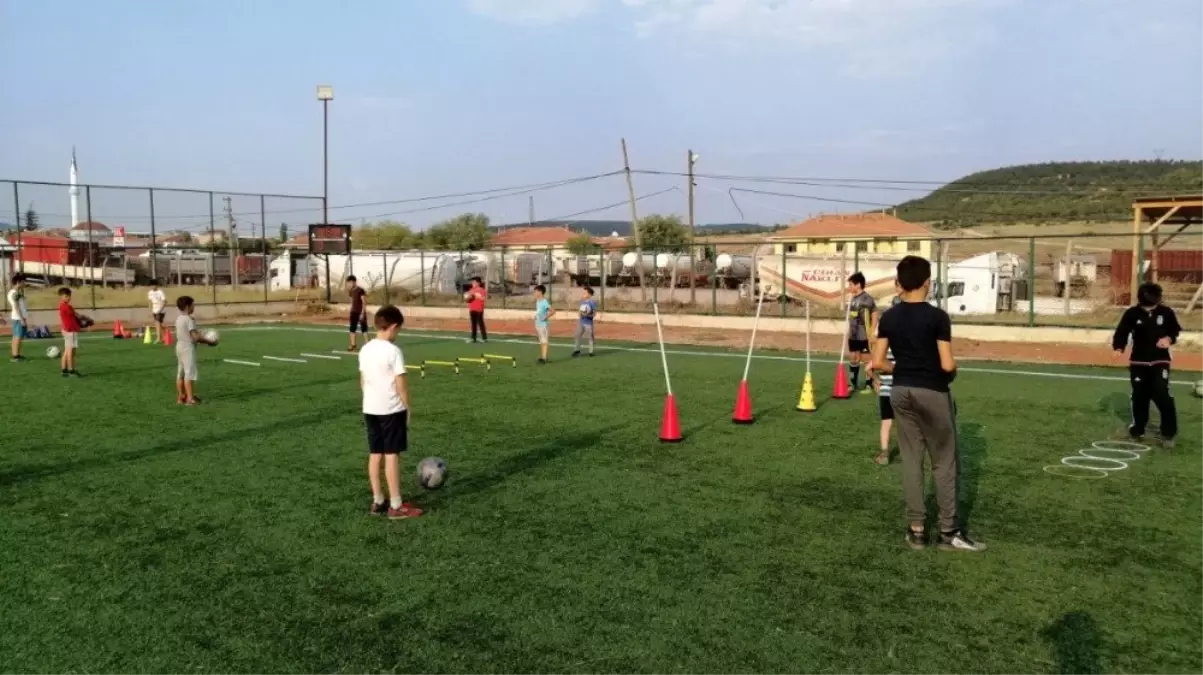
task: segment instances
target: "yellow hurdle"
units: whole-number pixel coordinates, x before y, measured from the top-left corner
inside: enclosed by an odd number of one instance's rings
[[[406,365],[406,371],[415,370],[419,372],[421,378],[424,379],[426,375],[425,376],[425,371],[424,366],[418,365]]]
[[[423,367],[437,366],[453,368],[455,374],[459,374],[459,367],[456,362],[446,361],[441,361],[427,360],[422,363]]]
[[[503,361],[508,361],[511,363],[512,367],[516,367],[516,361],[514,357],[510,356],[491,354],[483,354],[482,358],[492,361],[492,360]]]
[[[487,358],[457,357],[457,363],[462,362],[479,364],[484,366],[488,372],[491,368],[491,364]]]

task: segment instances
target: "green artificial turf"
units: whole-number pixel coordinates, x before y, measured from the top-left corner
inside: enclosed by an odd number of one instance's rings
[[[809,414],[794,411],[804,367],[797,360],[757,359],[750,378],[757,423],[738,427],[729,420],[743,359],[711,355],[669,354],[686,439],[676,446],[656,442],[664,394],[658,353],[609,350],[592,359],[568,360],[568,349],[555,347],[551,365],[535,366],[535,346],[497,340],[486,351],[518,356],[518,366],[411,377],[414,414],[404,487],[428,513],[419,520],[390,522],[369,516],[364,443],[354,358],[241,366],[221,361],[330,352],[346,345],[340,330],[224,330],[222,346],[201,351],[198,409],[175,406],[172,349],[104,339],[84,340],[78,361],[83,380],[63,380],[41,353],[47,342],[29,342],[30,363],[0,363],[3,438],[0,465],[0,672],[1201,672],[1203,539],[1199,401],[1177,386],[1182,431],[1176,452],[1155,449],[1099,481],[1054,477],[1041,469],[1116,432],[1126,416],[1127,382],[964,371],[955,383],[964,458],[962,503],[974,534],[991,547],[981,555],[906,550],[898,467],[873,465],[879,427],[874,396],[827,401],[833,365],[814,364],[821,409]],[[410,362],[478,355],[483,349],[432,335],[407,335],[400,341]],[[452,474],[444,490],[424,494],[415,487],[413,465],[429,454],[447,458]],[[1121,377],[1123,371],[1016,367],[1020,369]]]

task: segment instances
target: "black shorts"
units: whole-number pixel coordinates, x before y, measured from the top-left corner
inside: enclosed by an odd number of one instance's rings
[[[880,420],[894,420],[894,412],[891,401],[889,396],[884,396],[878,395],[879,404]]]
[[[354,333],[358,332],[367,334],[368,330],[366,312],[361,312],[357,314],[352,313],[349,317],[349,332]]]
[[[848,339],[848,349],[850,353],[863,353],[865,354],[870,353],[869,342],[868,340],[858,340]]]
[[[407,423],[408,415],[407,410],[389,415],[376,415],[364,414],[365,425],[369,450],[370,454],[397,454],[407,451]]]
[[[155,322],[160,324],[164,323],[166,314],[165,312],[160,312],[154,313],[152,315]]]

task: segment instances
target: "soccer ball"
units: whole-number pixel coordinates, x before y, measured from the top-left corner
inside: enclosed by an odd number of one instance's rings
[[[579,313],[583,316],[590,316],[592,313],[592,307],[587,303],[582,303],[579,307]]]
[[[61,352],[60,348],[57,346],[51,346],[46,349],[46,354],[47,358],[57,358],[60,356]]]
[[[424,488],[432,490],[440,488],[445,482],[447,478],[448,470],[446,462],[442,458],[434,457],[429,457],[422,460],[417,467],[418,482]]]
[[[465,292],[463,297],[465,301],[469,302],[473,299],[473,294],[470,292]]]
[[[205,331],[202,335],[206,341],[215,344],[219,341],[219,335],[218,331],[210,329]]]
[[[1203,379],[1194,383],[1193,388],[1193,395],[1196,397],[1203,398]]]

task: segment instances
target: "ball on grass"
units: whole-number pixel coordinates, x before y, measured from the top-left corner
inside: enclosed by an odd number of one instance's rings
[[[51,346],[46,349],[46,354],[47,358],[58,358],[61,354],[61,349],[57,346]]]
[[[432,490],[440,488],[445,482],[447,478],[448,470],[446,462],[442,458],[434,457],[429,457],[422,460],[418,465],[417,470],[418,482],[423,488]]]
[[[1193,386],[1193,393],[1195,397],[1199,398],[1203,398],[1203,380],[1195,382]]]

